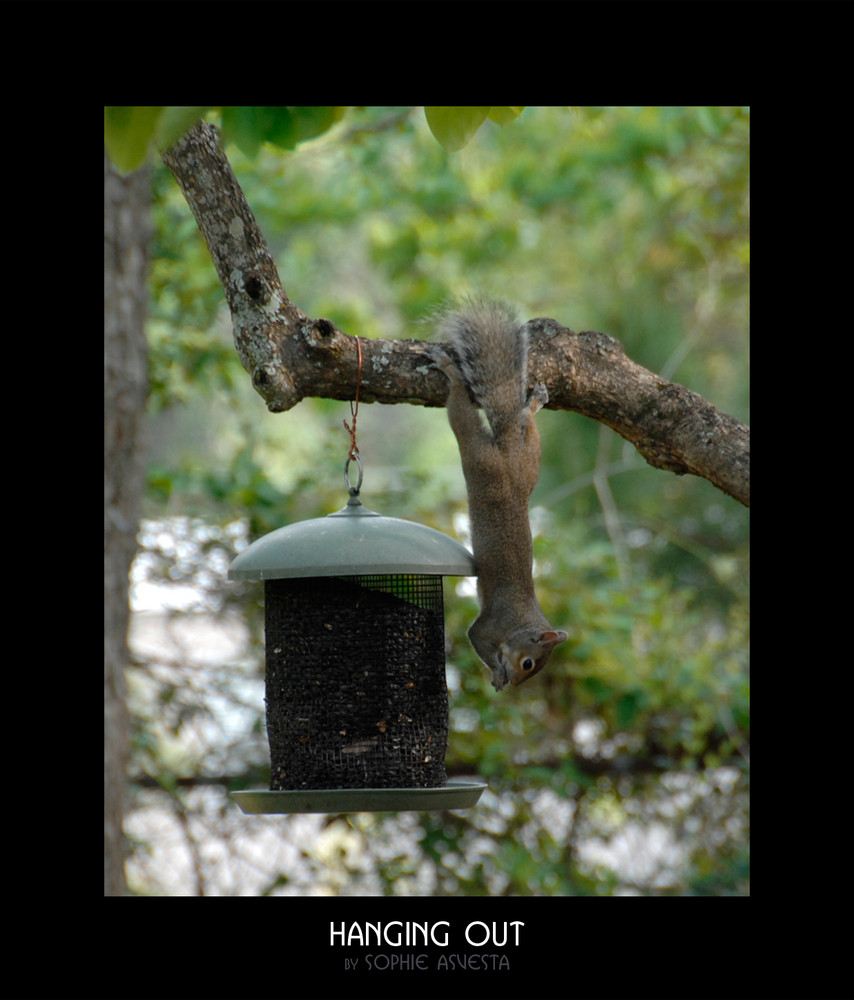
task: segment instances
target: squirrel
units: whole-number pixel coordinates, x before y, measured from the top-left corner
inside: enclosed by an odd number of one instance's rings
[[[529,394],[527,384],[528,332],[507,303],[485,298],[465,299],[460,308],[442,313],[439,320],[439,335],[450,342],[450,351],[434,348],[435,364],[449,379],[447,406],[449,422],[458,442],[467,489],[473,553],[478,576],[479,615],[467,632],[475,652],[492,671],[492,685],[498,692],[509,683],[516,686],[543,670],[555,645],[568,639],[567,631],[554,629],[545,618],[535,595],[532,574],[533,550],[527,503],[538,479],[541,446],[533,415],[549,400],[545,386],[537,383]],[[483,408],[489,427],[485,426],[478,408]]]

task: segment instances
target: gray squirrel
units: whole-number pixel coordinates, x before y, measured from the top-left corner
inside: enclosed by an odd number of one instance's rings
[[[474,649],[491,670],[494,689],[520,684],[543,669],[555,645],[567,639],[567,631],[554,629],[545,618],[534,592],[532,573],[533,550],[527,502],[538,479],[541,446],[533,415],[549,400],[545,386],[537,384],[529,394],[527,381],[528,333],[507,303],[486,298],[472,298],[439,316],[438,332],[441,339],[451,342],[448,354],[436,347],[433,352],[437,365],[449,380],[448,417],[459,446],[467,489],[473,553],[477,571],[480,614],[467,632]],[[488,428],[484,423],[479,408],[485,413]]]

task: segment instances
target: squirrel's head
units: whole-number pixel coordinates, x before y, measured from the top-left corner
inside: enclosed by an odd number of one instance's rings
[[[539,673],[546,666],[554,646],[568,639],[568,632],[560,630],[549,630],[538,634],[518,637],[512,642],[502,642],[498,647],[494,660],[494,664],[490,664],[492,671],[492,684],[497,691],[503,689],[508,683],[517,686]]]

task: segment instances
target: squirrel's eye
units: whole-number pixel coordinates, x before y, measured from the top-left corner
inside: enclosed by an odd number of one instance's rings
[[[534,665],[534,660],[529,657],[523,660],[521,666],[523,671],[527,672],[533,669]]]

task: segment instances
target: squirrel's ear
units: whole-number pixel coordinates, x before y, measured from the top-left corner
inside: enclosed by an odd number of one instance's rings
[[[539,641],[555,645],[568,639],[568,632],[561,630],[558,631],[554,630],[542,634]]]

